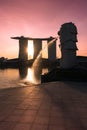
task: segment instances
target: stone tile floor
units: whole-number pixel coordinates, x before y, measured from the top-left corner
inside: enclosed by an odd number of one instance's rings
[[[28,87],[14,88],[4,89],[0,90],[0,130],[87,130],[87,83],[69,82],[53,82],[51,83],[46,83],[39,85],[36,86],[32,85],[31,87],[27,86]]]

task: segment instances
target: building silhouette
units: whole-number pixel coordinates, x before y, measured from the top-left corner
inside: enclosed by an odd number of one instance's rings
[[[18,56],[19,60],[23,61],[27,61],[28,59],[28,50],[27,52],[28,45],[28,43],[29,45],[28,40],[33,40],[34,52],[34,54],[33,59],[37,59],[36,58],[41,50],[42,50],[42,41],[47,41],[48,44],[51,40],[55,39],[53,37],[45,38],[33,38],[21,36],[19,37],[11,37],[11,39],[19,40],[19,52]],[[56,41],[54,41],[53,44],[52,43],[50,47],[48,47],[48,60],[53,61],[57,60],[56,59]]]

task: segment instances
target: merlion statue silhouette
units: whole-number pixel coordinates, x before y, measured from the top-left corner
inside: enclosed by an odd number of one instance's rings
[[[63,24],[58,32],[58,33],[60,40],[60,45],[59,46],[61,50],[61,54],[60,67],[63,68],[71,68],[75,66],[77,62],[76,61],[76,51],[78,50],[77,47],[76,42],[78,42],[77,37],[77,27],[73,24],[75,23],[70,22],[69,23],[65,23]]]

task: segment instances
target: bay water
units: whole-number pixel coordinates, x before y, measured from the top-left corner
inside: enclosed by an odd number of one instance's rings
[[[28,86],[26,85],[31,86],[33,84],[35,84],[36,85],[41,83],[41,74],[43,74],[49,71],[48,70],[47,68],[40,69],[42,68],[37,68],[37,69],[25,67],[20,67],[22,68],[18,68],[14,69],[12,68],[4,69],[0,69],[0,89],[5,88],[19,87],[24,86]]]

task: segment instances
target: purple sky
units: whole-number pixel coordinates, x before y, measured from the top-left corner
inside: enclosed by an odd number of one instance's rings
[[[0,0],[0,57],[3,56],[9,58],[13,58],[18,56],[18,42],[19,41],[10,39],[10,37],[15,36],[20,36],[22,35],[30,37],[44,37],[57,36],[57,33],[63,23],[68,22],[74,22],[78,29],[78,41],[77,45],[79,49],[78,54],[79,55],[85,55],[87,56],[87,14],[87,0]],[[59,45],[59,41],[58,39],[58,43]]]

